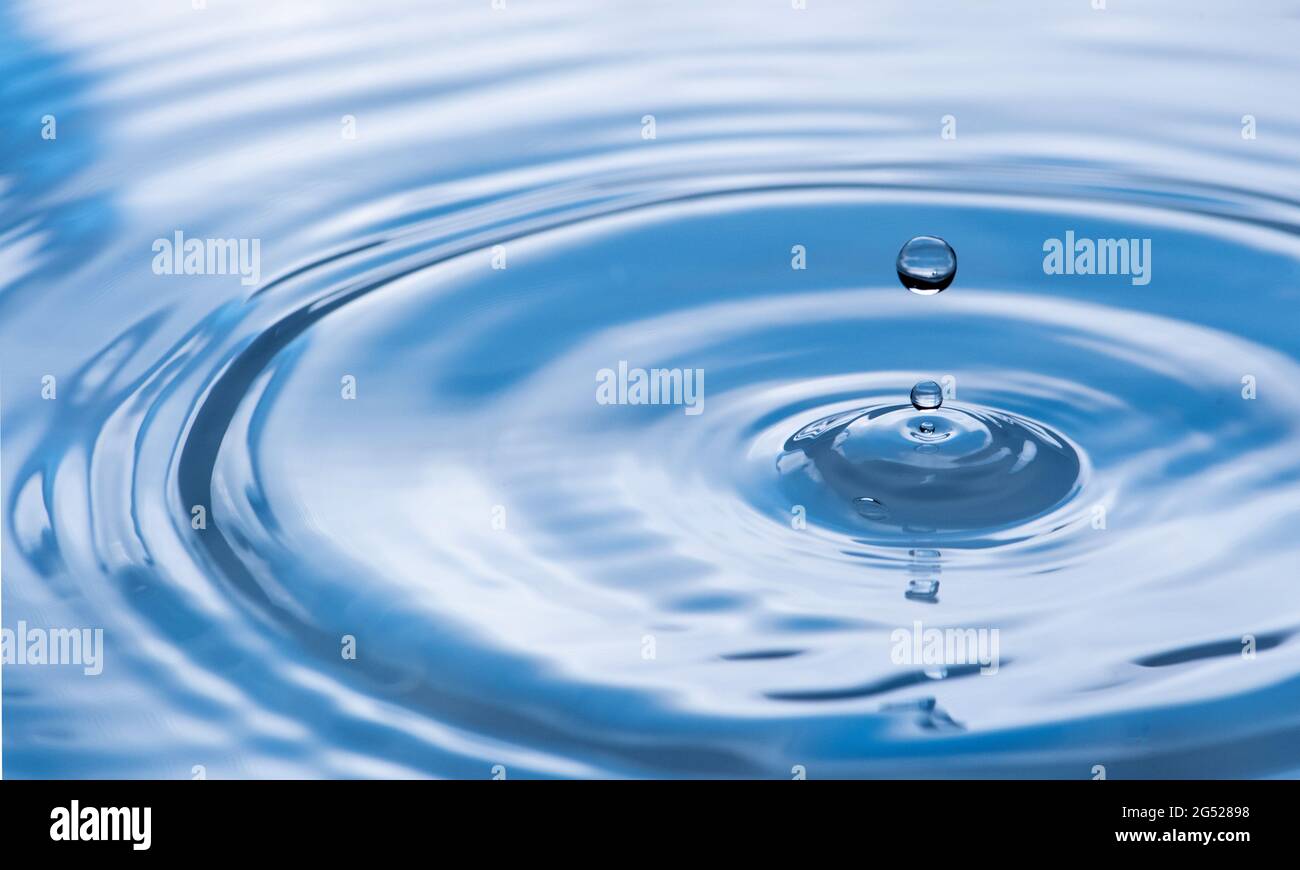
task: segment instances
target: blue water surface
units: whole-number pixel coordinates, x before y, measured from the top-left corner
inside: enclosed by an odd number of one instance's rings
[[[13,663],[3,668],[3,762],[7,777],[1068,777],[1293,777],[1300,773],[1300,120],[1297,4],[959,3],[418,2],[208,3],[0,4],[0,482],[3,627],[103,629],[103,669]],[[258,241],[258,274],[158,274],[154,244],[176,236]],[[1150,243],[1149,274],[1048,274],[1044,247],[1067,236]],[[924,626],[999,633],[998,668],[896,661],[897,636]],[[979,470],[957,480],[951,453],[912,453],[910,389],[936,379]],[[602,403],[596,385],[620,365],[703,373],[698,405]],[[961,261],[953,286],[926,298],[900,287],[895,258],[914,235],[944,238]],[[790,440],[819,419],[898,405],[901,430],[846,423],[812,451]],[[865,518],[844,481],[892,493],[893,515]],[[864,464],[891,449],[909,469]]]

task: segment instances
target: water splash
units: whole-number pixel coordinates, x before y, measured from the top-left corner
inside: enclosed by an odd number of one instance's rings
[[[906,539],[908,532],[923,528],[937,534],[979,538],[986,532],[1025,523],[1057,509],[1081,489],[1087,462],[1069,439],[1042,423],[1003,410],[967,405],[942,406],[939,385],[928,380],[913,387],[911,405],[876,404],[810,422],[786,440],[785,450],[805,458],[803,463],[778,462],[781,478],[791,498],[808,505],[809,518],[840,527],[845,522],[845,506],[851,506],[856,516],[897,530],[886,537]]]

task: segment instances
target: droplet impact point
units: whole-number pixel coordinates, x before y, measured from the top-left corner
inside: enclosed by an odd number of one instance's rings
[[[806,505],[809,519],[875,540],[912,543],[920,537],[963,539],[983,530],[1027,522],[1055,509],[1079,491],[1085,469],[1082,457],[1067,439],[1038,422],[994,409],[942,404],[942,391],[938,383],[922,381],[914,392],[914,403],[887,403],[843,410],[806,424],[787,440],[777,466],[790,504]],[[933,431],[922,431],[922,424],[932,424]]]

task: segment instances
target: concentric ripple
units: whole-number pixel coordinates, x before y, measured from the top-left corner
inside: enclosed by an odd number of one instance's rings
[[[1288,358],[1215,329],[1080,301],[970,288],[940,312],[893,287],[785,290],[786,274],[735,274],[783,225],[839,210],[827,223],[882,220],[906,199],[816,190],[694,198],[517,238],[511,253],[528,264],[528,286],[545,288],[532,304],[489,307],[470,319],[454,311],[484,305],[487,248],[411,272],[316,322],[300,337],[281,329],[284,350],[263,360],[211,472],[223,533],[257,559],[254,582],[292,602],[277,618],[330,626],[324,635],[398,617],[394,602],[428,601],[429,614],[401,616],[406,632],[368,637],[374,655],[398,662],[415,637],[443,636],[455,624],[460,663],[433,652],[437,673],[416,672],[456,695],[476,697],[486,663],[515,672],[517,655],[567,679],[531,678],[516,690],[542,704],[565,691],[616,692],[618,709],[561,716],[561,734],[584,722],[608,739],[725,732],[746,761],[712,759],[712,772],[772,772],[771,759],[750,743],[784,720],[783,704],[858,702],[890,720],[892,697],[910,688],[884,651],[893,626],[909,624],[928,591],[909,582],[942,577],[942,618],[956,625],[999,625],[1016,639],[1017,656],[1003,665],[997,709],[978,701],[988,680],[958,689],[979,671],[943,671],[965,712],[948,715],[959,728],[1022,727],[1044,691],[1082,693],[1098,712],[1125,715],[1125,692],[1088,693],[1133,658],[1124,645],[1092,644],[1093,664],[1082,667],[1055,639],[1094,621],[1133,626],[1132,599],[1178,587],[1184,595],[1223,576],[1251,585],[1236,555],[1256,553],[1263,529],[1243,501],[1243,487],[1294,518],[1296,457],[1284,447],[1300,424],[1300,374]],[[623,363],[706,372],[701,414],[680,405],[609,405],[596,401],[597,373]],[[926,413],[897,401],[920,372],[861,366],[861,335],[871,334],[874,359],[943,373],[960,397]],[[826,736],[812,719],[801,725],[823,759],[860,765],[859,750]],[[1133,670],[1120,684],[1203,700],[1208,690],[1139,680]],[[753,248],[720,259],[690,239],[744,238]],[[346,369],[365,393],[356,406],[334,399],[332,386]],[[1239,398],[1242,371],[1276,386],[1267,400]],[[506,713],[490,705],[470,720],[489,733]],[[283,525],[267,538],[268,516],[311,516],[310,526]],[[620,305],[609,300],[605,276],[622,267]],[[1194,530],[1192,546],[1169,547],[1170,529]],[[971,337],[998,335],[971,366]],[[654,712],[664,692],[675,697],[673,717]],[[667,275],[654,252],[679,252]],[[863,513],[860,497],[876,499],[884,514]],[[555,310],[584,312],[558,329]],[[495,365],[484,349],[506,347],[512,352]],[[363,599],[354,599],[357,574],[369,577]]]
[[[929,24],[919,53],[914,14],[817,3],[803,11],[621,5],[617,13],[558,4],[471,11],[324,3],[310,23],[213,8],[204,20],[23,11],[1,29],[27,74],[2,94],[14,117],[60,116],[59,144],[17,154],[2,180],[4,620],[106,628],[108,667],[92,681],[66,670],[4,669],[7,775],[289,776],[472,776],[713,776],[1064,776],[1290,775],[1300,770],[1296,568],[1300,555],[1300,338],[1293,327],[1300,256],[1291,116],[1239,150],[1240,92],[1289,107],[1294,53],[1256,34],[1213,28],[1276,78],[1231,89],[1200,51],[1181,56],[1167,40],[1193,17],[1130,14],[1101,74],[1096,53],[1121,16],[1058,20],[1032,48],[986,10]],[[150,273],[150,242],[175,232],[262,239],[261,283]],[[1043,243],[1065,235],[1151,239],[1153,280],[1045,273]],[[917,625],[1001,632],[999,667],[895,661],[895,634]],[[898,287],[899,241],[932,233],[961,254],[961,281],[926,297]],[[1155,117],[1135,106],[1130,81],[1156,55],[1179,86]],[[652,399],[631,382],[657,370],[670,386]],[[971,67],[1002,86],[993,97],[969,85]],[[1062,97],[1087,88],[1103,119]],[[57,399],[40,398],[44,375],[56,376]]]
[[[818,419],[790,437],[778,462],[792,503],[815,504],[817,518],[853,528],[854,517],[845,517],[845,505],[874,525],[931,537],[956,531],[978,534],[1041,515],[1081,489],[1082,459],[1064,438],[1025,418],[995,411],[951,405],[922,410],[909,405],[880,405]]]

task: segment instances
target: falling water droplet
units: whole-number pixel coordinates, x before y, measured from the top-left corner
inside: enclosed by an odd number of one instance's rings
[[[925,434],[932,434],[935,429],[934,422],[926,420],[928,421],[922,421],[919,425],[919,430]]]
[[[942,404],[943,398],[942,389],[939,384],[931,380],[918,382],[911,390],[910,401],[917,410],[931,410],[939,408]],[[931,431],[933,430],[933,423],[930,423]]]
[[[899,252],[896,264],[898,276],[903,285],[916,294],[926,296],[937,294],[951,284],[955,276],[957,264],[955,251],[945,240],[932,236],[917,236],[908,241]]]
[[[883,521],[889,519],[889,514],[884,504],[874,498],[866,497],[861,497],[854,500],[853,504],[859,514],[868,520],[879,521]]]

